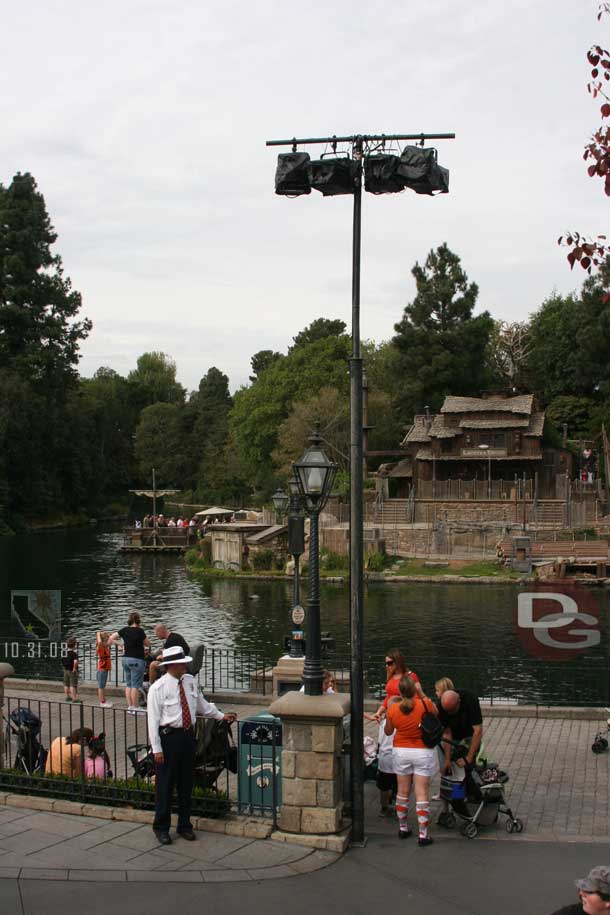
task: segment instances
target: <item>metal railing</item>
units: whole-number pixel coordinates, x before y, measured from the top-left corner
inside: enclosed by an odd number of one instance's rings
[[[555,706],[610,706],[610,666],[605,658],[596,656],[576,658],[562,662],[550,662],[527,656],[502,657],[482,655],[477,662],[447,655],[419,655],[409,659],[430,695],[437,679],[448,676],[460,687],[471,689],[490,703],[541,704]],[[229,648],[205,648],[201,669],[197,675],[201,687],[206,694],[221,692],[253,693],[265,698],[272,695],[272,670],[277,660],[258,652]],[[60,660],[63,643],[42,643],[14,640],[0,643],[0,661],[6,660],[14,666],[16,677],[61,681],[63,674]],[[380,696],[385,686],[384,654],[367,652],[364,661],[365,680],[370,696]],[[333,672],[344,690],[349,690],[349,657],[341,652],[328,650],[322,664]],[[81,681],[90,683],[95,681],[96,659],[92,646],[84,645],[78,647]],[[123,671],[118,646],[112,646],[112,668],[108,685],[123,686]]]
[[[131,714],[125,709],[98,707],[84,704],[5,696],[2,725],[5,730],[4,758],[0,762],[0,786],[12,791],[66,798],[82,802],[155,809],[155,765],[149,739],[146,712]],[[212,738],[213,720],[198,718],[195,729],[196,741],[192,811],[193,816],[224,817],[232,810],[271,817],[275,823],[281,795],[280,782],[281,726],[272,720],[263,724],[238,723],[237,752],[237,774],[228,769],[233,766],[228,746]],[[93,770],[91,737],[103,740],[96,748],[102,760]],[[77,739],[73,745],[65,741],[71,734]],[[87,771],[98,771],[96,778]]]
[[[484,702],[494,705],[540,705],[560,707],[610,707],[610,667],[605,659],[594,657],[557,663],[521,657],[504,658],[481,656],[480,663],[463,661],[458,658],[418,656],[409,659],[409,663],[420,679],[428,695],[434,696],[434,682],[443,677],[449,677],[457,687],[471,690]],[[370,697],[381,698],[385,695],[385,677],[384,654],[367,654],[365,661],[365,675]],[[340,682],[344,671],[349,671],[349,658],[330,655],[324,663]]]
[[[197,675],[201,686],[206,692],[225,691],[243,691],[267,694],[271,691],[271,669],[276,662],[259,652],[226,648],[205,648],[201,669]],[[66,642],[58,642],[18,638],[10,639],[0,640],[0,661],[6,661],[14,667],[16,676],[20,678],[59,681],[63,679],[62,659],[68,652]],[[97,660],[95,646],[87,643],[77,645],[80,682],[91,683],[96,682]],[[112,666],[108,678],[107,686],[123,687],[124,681],[122,648],[117,644],[110,646]]]

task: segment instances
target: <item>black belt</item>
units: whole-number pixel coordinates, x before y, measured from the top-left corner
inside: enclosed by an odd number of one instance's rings
[[[165,726],[159,728],[159,735],[166,736],[172,733],[181,732],[189,734],[193,734],[193,727],[186,728],[182,727]]]

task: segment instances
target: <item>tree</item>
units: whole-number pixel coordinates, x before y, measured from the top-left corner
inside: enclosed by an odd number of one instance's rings
[[[339,336],[331,335],[291,349],[288,355],[270,365],[252,385],[241,389],[236,393],[229,421],[232,438],[239,451],[240,466],[250,486],[259,493],[266,495],[274,488],[276,470],[272,457],[278,441],[278,431],[281,424],[290,414],[294,404],[312,396],[326,386],[348,393],[348,371],[349,339],[344,335]]]
[[[137,368],[130,372],[127,379],[132,391],[132,400],[135,408],[139,411],[150,405],[157,403],[176,404],[184,403],[186,391],[176,379],[176,363],[164,353],[155,351],[142,354],[137,361]]]
[[[572,270],[576,262],[590,274],[593,268],[599,268],[610,252],[610,246],[606,245],[606,235],[598,235],[595,239],[573,230],[559,237],[558,243],[571,249],[566,257]],[[610,53],[599,45],[593,45],[587,53],[587,59],[591,69],[591,80],[587,85],[588,92],[595,99],[601,100],[600,115],[603,122],[610,118],[610,99],[608,82],[610,78]],[[599,177],[603,179],[605,196],[610,196],[610,127],[600,126],[585,146],[584,160],[589,163],[587,171],[590,178]],[[610,12],[610,3],[604,2],[599,5],[597,19]],[[610,296],[610,287],[606,286],[605,295]]]
[[[529,324],[525,322],[516,322],[494,321],[489,341],[488,356],[491,371],[506,394],[528,393],[531,389],[527,373],[527,358],[532,345]]]
[[[80,342],[86,338],[91,328],[89,319],[75,320],[82,303],[80,294],[72,289],[70,279],[64,276],[61,257],[50,252],[57,236],[50,221],[43,195],[38,191],[35,179],[28,173],[17,173],[7,189],[0,185],[0,365],[9,368],[54,397],[76,379],[76,369]]]
[[[185,462],[182,417],[182,411],[178,404],[157,402],[147,407],[142,411],[136,430],[135,455],[137,460],[141,479],[149,482],[152,469],[156,470],[157,482],[163,485],[171,485],[180,489]]]
[[[188,406],[188,411],[194,411],[194,418],[191,441],[191,466],[195,471],[196,499],[210,502],[219,500],[225,474],[223,454],[228,438],[228,417],[233,404],[228,385],[228,377],[213,365],[200,382],[198,391],[191,399]],[[193,456],[193,445],[196,451]]]
[[[487,311],[475,317],[471,316],[478,296],[478,285],[469,282],[458,257],[444,244],[430,252],[423,267],[416,263],[412,271],[418,292],[413,302],[406,306],[401,322],[395,325],[394,345],[402,357],[399,401],[404,418],[408,418],[428,405],[434,411],[439,409],[445,396],[451,394],[478,397],[490,382],[490,373],[486,361],[486,353],[494,322]]]
[[[329,387],[324,387],[318,392],[294,404],[291,414],[282,422],[278,431],[278,445],[272,456],[281,476],[287,479],[291,474],[291,464],[299,458],[307,446],[309,437],[315,422],[319,421],[322,440],[329,457],[343,470],[349,470],[350,426],[349,398],[346,392]]]
[[[290,352],[296,349],[329,337],[337,337],[343,335],[346,330],[346,325],[344,321],[337,319],[333,320],[319,317],[293,338],[293,344],[289,351]]]
[[[253,374],[249,376],[250,382],[255,382],[265,369],[279,359],[283,358],[281,353],[270,350],[261,350],[253,355],[251,358],[251,366]]]

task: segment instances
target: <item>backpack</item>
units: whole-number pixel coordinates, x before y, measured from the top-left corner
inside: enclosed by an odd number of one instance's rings
[[[422,701],[424,708],[424,713],[420,722],[421,738],[426,747],[433,748],[439,745],[444,731],[444,728],[437,715],[435,715],[427,710],[426,703]]]

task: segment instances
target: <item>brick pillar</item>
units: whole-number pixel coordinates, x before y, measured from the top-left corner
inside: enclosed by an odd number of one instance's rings
[[[9,664],[4,662],[0,662],[0,722],[4,722],[4,679],[13,675],[14,675],[14,668]],[[4,768],[4,754],[5,750],[4,739],[4,728],[0,726],[0,768]]]
[[[309,696],[299,692],[289,692],[274,702],[268,711],[282,719],[282,804],[279,816],[279,828],[287,832],[313,835],[338,833],[342,828],[343,788],[340,754],[343,742],[343,718],[349,713],[350,697],[344,694]]]

